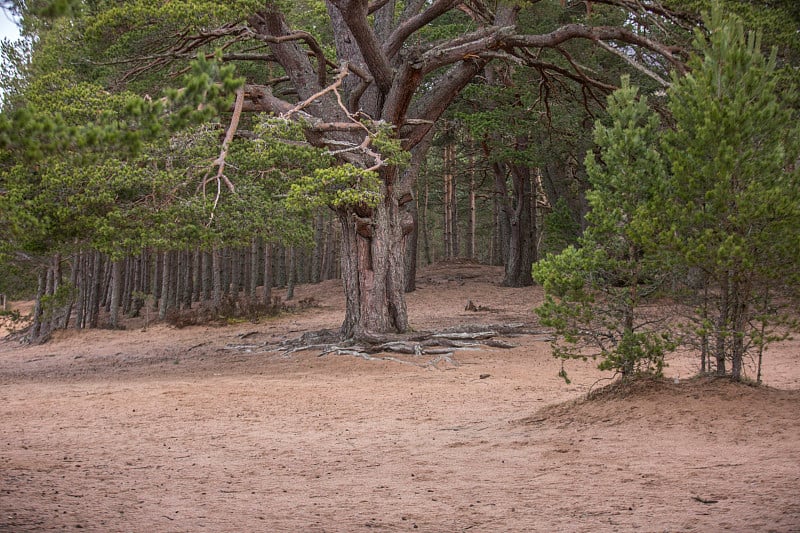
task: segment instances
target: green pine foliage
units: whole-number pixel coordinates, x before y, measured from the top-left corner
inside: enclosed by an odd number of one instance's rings
[[[375,173],[348,166],[335,166],[330,152],[311,147],[303,135],[303,124],[268,117],[243,116],[240,128],[252,134],[234,137],[225,154],[224,179],[219,176],[220,141],[226,129],[235,91],[245,82],[240,71],[258,84],[259,76],[280,76],[282,72],[260,67],[256,76],[246,62],[224,62],[220,51],[204,44],[161,63],[150,60],[182,37],[237,24],[264,3],[242,0],[223,3],[206,1],[168,2],[138,0],[131,2],[86,2],[69,11],[70,19],[42,17],[39,9],[22,8],[26,33],[37,37],[31,50],[6,46],[2,54],[13,59],[13,72],[4,73],[3,87],[9,89],[0,121],[0,253],[7,269],[18,267],[19,257],[47,269],[54,255],[94,249],[115,260],[148,250],[162,251],[250,245],[256,235],[264,242],[303,247],[312,239],[311,219],[314,206],[375,204],[380,187]],[[408,163],[408,153],[401,149],[395,134],[382,123],[364,125],[372,130],[371,148],[383,161],[402,167]],[[318,22],[328,20],[322,2],[287,2],[288,14],[327,32]],[[244,50],[234,37],[215,42],[229,54]]]
[[[541,248],[543,255],[550,254],[557,254],[570,245],[576,244],[581,232],[579,223],[575,218],[575,214],[571,211],[564,198],[559,198],[553,206],[551,210],[544,218],[545,233],[542,242]]]
[[[311,232],[302,220],[288,212],[284,199],[291,181],[314,168],[312,161],[325,165],[325,160],[285,151],[286,144],[234,140],[228,153],[228,177],[239,185],[234,194],[215,180],[220,134],[225,131],[217,120],[222,110],[230,108],[234,92],[242,83],[232,68],[199,54],[178,89],[168,91],[163,98],[153,99],[125,91],[112,92],[94,82],[82,81],[78,73],[64,68],[30,78],[20,99],[0,116],[0,231],[4,269],[16,269],[21,259],[30,267],[47,264],[52,256],[90,249],[105,253],[114,261],[145,249],[170,250],[213,246],[222,242],[230,246],[250,243],[254,235],[265,233],[272,241],[307,242]],[[305,169],[292,163],[295,159],[310,162]],[[291,171],[263,172],[270,167]]]
[[[717,370],[724,373],[726,360],[731,362],[734,377],[741,377],[744,354],[765,344],[764,321],[784,325],[787,317],[778,312],[776,297],[788,287],[797,287],[800,240],[796,230],[800,221],[800,175],[797,168],[799,132],[795,112],[781,102],[786,93],[777,76],[775,52],[766,58],[761,52],[760,34],[746,32],[740,20],[723,16],[716,8],[708,21],[713,31],[708,37],[698,31],[695,44],[701,52],[690,63],[692,74],[676,80],[669,92],[669,106],[677,126],[664,136],[663,148],[672,168],[667,185],[674,200],[665,206],[663,221],[670,230],[663,232],[664,245],[682,265],[700,274],[701,282],[710,288],[698,304],[703,313],[697,333],[705,344],[710,339],[710,353],[717,362]]]
[[[4,193],[0,198],[7,236],[21,250],[39,254],[62,252],[83,243],[101,251],[118,254],[152,244],[143,227],[159,240],[170,234],[158,221],[165,216],[165,206],[172,210],[191,202],[196,189],[186,183],[187,171],[199,165],[208,166],[218,148],[215,142],[206,142],[201,154],[196,153],[203,137],[184,132],[217,114],[220,107],[230,105],[232,90],[242,82],[233,76],[233,70],[200,57],[185,78],[185,89],[172,92],[161,102],[126,92],[111,93],[95,83],[80,81],[74,72],[63,69],[36,77],[29,82],[23,104],[0,116],[0,148],[4,165],[0,172],[0,180]],[[190,150],[180,143],[181,135],[192,137]],[[185,218],[187,227],[196,226],[195,217]],[[187,231],[195,239],[198,232]],[[190,239],[186,234],[178,242]]]
[[[664,275],[660,264],[646,251],[657,229],[650,222],[653,211],[658,208],[659,190],[665,178],[665,165],[655,145],[660,127],[658,117],[650,112],[645,99],[638,97],[638,90],[623,79],[622,87],[608,98],[609,125],[597,122],[593,136],[603,158],[600,162],[591,151],[585,161],[591,187],[586,196],[591,210],[587,217],[589,226],[579,240],[579,248],[570,246],[557,255],[551,255],[533,266],[533,276],[545,288],[546,300],[536,311],[543,325],[554,327],[556,334],[553,346],[553,355],[563,358],[600,359],[600,369],[616,371],[626,376],[642,373],[662,374],[665,353],[676,347],[668,330],[654,328],[654,318],[642,310],[644,305],[656,292]]]
[[[95,2],[82,4],[70,19],[42,19],[27,12],[25,26],[37,39],[29,55],[8,46],[3,55],[14,56],[13,69],[2,84],[9,89],[0,122],[0,258],[6,271],[49,267],[52,257],[96,249],[114,260],[139,254],[142,250],[161,251],[240,246],[248,248],[256,235],[264,242],[303,247],[313,239],[311,207],[376,202],[379,185],[374,173],[334,164],[330,152],[309,146],[301,124],[269,117],[242,117],[241,127],[253,135],[233,138],[225,157],[224,178],[236,187],[229,188],[218,175],[218,158],[235,92],[245,82],[237,68],[247,63],[224,63],[219,51],[204,45],[163,65],[137,71],[130,59],[149,64],[144,56],[162,50],[178,37],[240,22],[261,3],[247,2]],[[383,160],[403,167],[409,160],[392,131],[380,124],[372,126],[371,147]],[[328,20],[317,1],[304,6],[293,4],[290,14],[313,11],[319,20]],[[241,51],[240,43],[220,41],[227,53]],[[262,68],[264,75],[281,75]]]
[[[600,367],[628,374],[634,372],[661,373],[664,355],[680,343],[700,350],[703,370],[714,360],[718,374],[726,374],[728,361],[733,379],[743,378],[745,354],[761,354],[768,344],[783,338],[798,325],[781,306],[791,302],[800,284],[800,241],[796,229],[800,223],[800,174],[798,170],[800,133],[794,111],[784,104],[792,99],[779,84],[774,53],[766,58],[761,52],[759,33],[747,33],[740,20],[715,9],[707,19],[709,35],[697,31],[695,45],[698,52],[689,63],[692,72],[683,77],[675,75],[668,93],[671,127],[662,126],[658,117],[627,83],[609,98],[609,124],[597,123],[594,134],[599,156],[590,153],[585,163],[592,187],[587,196],[591,209],[580,244],[534,265],[534,275],[544,287],[547,301],[537,309],[543,323],[555,328],[554,355],[565,358],[600,357]],[[684,313],[668,322],[655,322],[647,313],[649,298],[666,296],[681,305]]]
[[[339,209],[349,206],[364,210],[376,207],[383,197],[382,182],[375,170],[361,168],[349,163],[337,165],[328,151],[306,147],[302,148],[316,155],[316,158],[304,161],[315,161],[319,164],[314,168],[304,168],[304,174],[291,184],[286,206],[298,212],[306,212],[310,209],[328,206]],[[377,122],[370,131],[371,124],[365,123],[364,127],[369,133],[369,143],[377,157],[400,170],[409,164],[410,154],[401,148],[400,141],[392,134],[392,129],[382,122]],[[274,135],[283,128],[292,128],[296,131],[295,135],[300,136],[299,126],[280,119],[276,119],[268,123],[273,125],[270,135]],[[286,167],[302,168],[290,162],[286,161]]]

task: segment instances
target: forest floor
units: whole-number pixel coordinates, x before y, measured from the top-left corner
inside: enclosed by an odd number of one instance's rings
[[[397,356],[397,360],[366,360],[355,356],[274,350],[278,341],[295,339],[307,331],[338,327],[343,317],[343,297],[339,281],[297,287],[296,299],[313,297],[316,306],[254,323],[176,328],[130,322],[126,330],[61,331],[47,345],[23,346],[12,340],[0,341],[0,531],[45,531],[49,530],[186,532],[207,531],[592,531],[800,531],[800,341],[787,341],[764,354],[764,387],[694,376],[698,361],[687,355],[672,356],[667,380],[642,382],[627,390],[611,387],[587,402],[586,393],[609,383],[592,361],[567,363],[571,385],[557,376],[562,364],[550,355],[546,334],[538,333],[533,306],[542,300],[540,288],[500,288],[500,269],[461,263],[436,265],[420,271],[418,290],[408,296],[410,320],[415,330],[434,330],[456,325],[525,323],[528,334],[503,338],[517,347],[457,351],[451,362],[425,366],[430,356]],[[469,299],[483,311],[464,311]]]

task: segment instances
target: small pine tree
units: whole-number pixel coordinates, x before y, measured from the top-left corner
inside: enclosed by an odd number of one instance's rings
[[[656,229],[650,221],[665,177],[665,165],[656,147],[659,127],[659,118],[648,110],[646,99],[638,97],[638,90],[623,79],[622,87],[608,98],[609,125],[596,123],[594,138],[600,153],[600,161],[590,152],[586,159],[587,173],[591,188],[586,195],[591,210],[587,216],[588,228],[579,241],[579,248],[569,247],[557,256],[551,255],[533,267],[533,275],[546,289],[546,302],[536,310],[543,324],[555,328],[557,336],[553,344],[555,356],[565,358],[600,358],[600,369],[614,370],[626,376],[638,373],[661,374],[664,364],[664,354],[676,346],[669,335],[653,329],[651,317],[642,315],[641,304],[654,294],[663,276],[659,263],[646,249]]]
[[[763,333],[775,326],[792,325],[776,311],[774,298],[785,287],[797,284],[800,243],[797,228],[800,223],[800,175],[796,169],[798,129],[792,110],[783,105],[776,70],[775,51],[768,58],[762,54],[760,33],[746,32],[740,19],[724,16],[718,6],[708,18],[709,36],[697,31],[695,45],[700,52],[690,60],[691,74],[675,78],[669,93],[669,107],[676,126],[664,136],[663,148],[672,168],[666,186],[671,196],[661,213],[663,246],[683,268],[698,273],[702,283],[697,332],[716,364],[718,374],[726,374],[726,361],[731,361],[732,378],[741,379],[744,354],[782,336]]]

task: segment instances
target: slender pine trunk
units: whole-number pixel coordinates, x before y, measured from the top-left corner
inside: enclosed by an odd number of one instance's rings
[[[273,245],[265,241],[264,244],[264,252],[263,295],[263,302],[269,308],[272,304],[272,296],[273,278],[272,255]]]
[[[121,260],[113,260],[111,267],[112,276],[111,279],[111,290],[109,310],[109,326],[113,329],[118,329],[120,326],[119,317],[121,294],[122,289],[123,261]]]
[[[219,312],[222,304],[223,286],[222,271],[222,254],[219,248],[215,246],[212,251],[212,304],[215,312]]]

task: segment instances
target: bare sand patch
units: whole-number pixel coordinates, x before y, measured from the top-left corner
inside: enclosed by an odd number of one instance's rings
[[[338,281],[296,288],[297,300],[312,296],[319,306],[256,323],[176,329],[161,325],[117,331],[60,331],[49,344],[29,347],[6,341],[0,346],[0,531],[82,530],[87,531],[351,531],[800,531],[800,344],[793,340],[766,352],[763,388],[710,379],[688,379],[696,363],[684,356],[671,361],[670,381],[640,384],[632,391],[608,390],[588,403],[581,398],[604,377],[591,362],[570,364],[570,386],[556,376],[560,366],[542,335],[525,335],[510,339],[517,347],[456,352],[457,363],[436,369],[311,352],[284,353],[259,350],[257,344],[295,338],[305,331],[339,327],[344,301]],[[461,324],[520,323],[537,326],[532,307],[542,298],[538,288],[499,288],[500,269],[468,264],[437,265],[420,271],[419,290],[408,297],[411,324],[420,331]],[[489,311],[465,311],[468,300]]]

